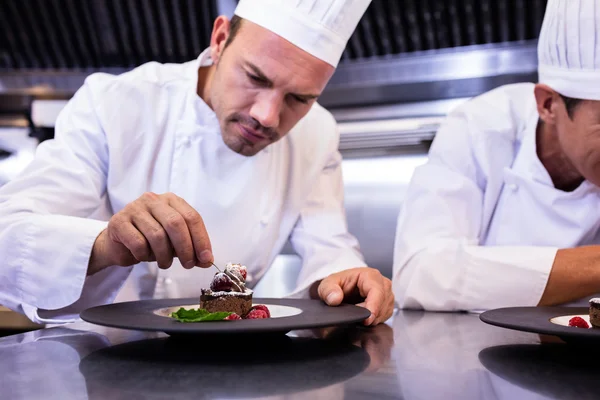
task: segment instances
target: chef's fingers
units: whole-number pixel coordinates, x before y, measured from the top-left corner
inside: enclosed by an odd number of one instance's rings
[[[395,303],[394,297],[388,295],[382,305],[379,313],[370,325],[377,325],[382,323],[388,320],[392,316]],[[356,305],[367,308],[365,302]]]
[[[197,265],[202,265],[198,262],[196,249],[194,243],[195,238],[193,232],[194,230],[188,221],[194,217],[190,215],[192,212],[199,216],[191,207],[183,207],[181,203],[184,200],[174,197],[168,199],[168,205],[158,206],[152,208],[152,214],[160,223],[164,229],[168,238],[168,242],[181,262],[184,267],[189,269]],[[175,255],[171,253],[171,258]]]
[[[177,212],[164,203],[156,202],[149,205],[149,211],[144,210],[135,213],[131,215],[133,225],[142,233],[148,242],[153,255],[157,262],[159,268],[164,269],[168,268],[172,265],[173,259],[173,248],[171,244],[170,236],[165,225],[169,225],[169,218]]]
[[[325,301],[328,305],[339,305],[347,296],[350,301],[355,297],[356,291],[364,301],[358,305],[368,309],[372,315],[364,321],[364,325],[371,325],[377,323],[380,319],[380,314],[384,306],[388,304],[387,298],[390,291],[385,279],[378,270],[366,267],[361,267],[342,271],[331,275],[323,280],[319,285],[318,290],[319,297]],[[382,315],[388,314],[386,309]]]
[[[358,305],[365,307],[371,312],[371,316],[364,321],[364,325],[371,325],[375,324],[379,317],[386,300],[387,294],[385,288],[384,278],[378,270],[370,269],[361,271],[357,281],[357,285],[361,296],[366,300]]]
[[[387,296],[378,321],[376,322],[377,324],[382,323],[386,321],[393,315],[395,304],[395,297],[393,293],[392,284],[391,280],[384,278],[384,291],[386,292]]]
[[[120,215],[111,218],[108,228],[108,241],[113,240],[122,244],[138,262],[151,260],[152,255],[149,243],[144,236],[138,229],[134,227],[129,216]],[[128,260],[119,260],[119,265],[132,265],[126,261]]]
[[[333,274],[326,278],[321,281],[318,287],[318,295],[324,302],[330,306],[337,306],[341,304],[344,298],[344,293],[342,289],[340,280],[338,274]]]
[[[191,240],[198,266],[205,268],[210,267],[214,261],[210,239],[203,220],[199,213],[183,199],[172,194],[169,198],[169,203],[183,218],[186,224],[188,231],[191,236]]]

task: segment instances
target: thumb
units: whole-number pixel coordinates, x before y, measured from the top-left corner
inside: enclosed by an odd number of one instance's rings
[[[342,289],[338,283],[331,280],[326,279],[321,282],[318,289],[319,296],[324,302],[330,306],[336,306],[341,304],[344,298],[344,294]]]

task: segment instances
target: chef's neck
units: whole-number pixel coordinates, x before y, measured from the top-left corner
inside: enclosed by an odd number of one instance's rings
[[[570,192],[578,188],[585,179],[577,170],[567,157],[561,147],[556,128],[539,120],[536,131],[536,145],[537,155],[543,165],[551,178],[555,188],[566,192]]]
[[[211,90],[212,79],[214,75],[215,66],[213,65],[200,67],[198,70],[197,93],[208,106],[213,109],[210,96]]]

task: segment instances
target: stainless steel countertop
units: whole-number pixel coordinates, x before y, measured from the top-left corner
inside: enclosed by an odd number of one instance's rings
[[[234,341],[224,342],[196,340],[187,342],[157,334],[103,328],[83,323],[45,329],[0,339],[0,397],[10,399],[185,399],[189,398],[336,399],[495,399],[598,398],[597,377],[600,369],[587,350],[560,343],[541,343],[537,335],[512,331],[485,325],[475,315],[452,313],[430,313],[405,311],[397,314],[386,324],[373,329],[360,327],[329,332],[328,340],[311,339],[316,332],[293,332],[293,336],[248,343]]]

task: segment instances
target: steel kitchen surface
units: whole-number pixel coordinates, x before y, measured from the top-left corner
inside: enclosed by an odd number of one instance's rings
[[[236,342],[213,340],[209,342],[178,340],[159,334],[105,328],[79,323],[0,338],[2,397],[9,399],[163,399],[205,398],[320,399],[526,399],[562,398],[597,399],[597,378],[600,369],[587,350],[562,343],[555,339],[486,325],[475,315],[460,313],[433,313],[414,311],[398,312],[387,324],[371,328],[356,326],[337,330],[297,331],[277,339]]]

